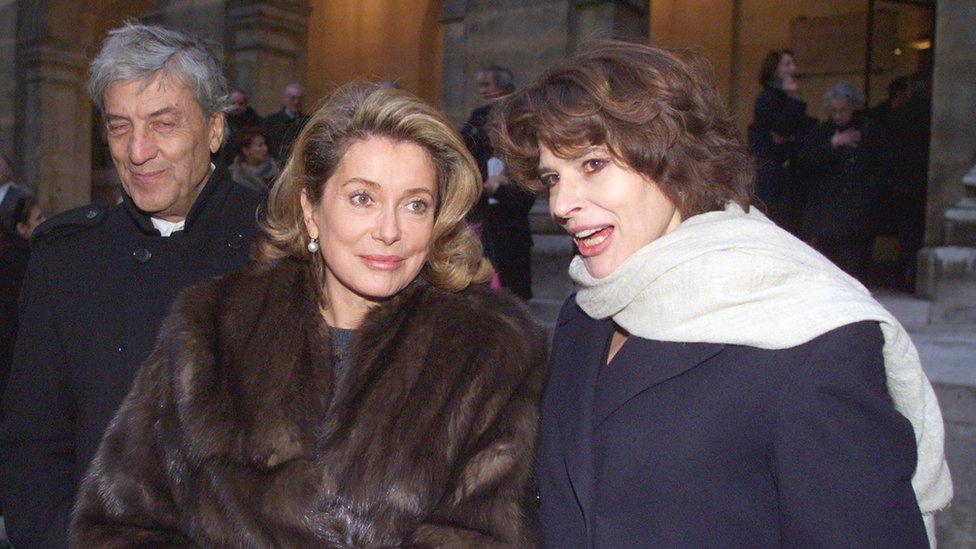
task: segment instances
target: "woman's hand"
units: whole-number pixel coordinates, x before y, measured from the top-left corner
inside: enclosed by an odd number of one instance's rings
[[[843,131],[835,131],[835,132],[831,139],[831,147],[836,148],[843,146],[858,147],[861,139],[861,132],[854,128],[850,128]]]

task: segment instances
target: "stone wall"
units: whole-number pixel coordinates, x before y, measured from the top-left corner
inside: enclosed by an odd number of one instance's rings
[[[16,0],[0,0],[0,151],[13,157],[15,90],[16,81],[15,68],[16,34]]]
[[[976,23],[976,3],[971,0],[940,0],[937,5],[932,114],[932,134],[929,173],[928,205],[926,228],[926,245],[944,245],[943,223],[945,211],[965,195],[962,177],[976,161],[976,32],[972,31]]]
[[[499,65],[511,68],[518,85],[532,80],[546,69],[567,57],[591,40],[610,36],[645,41],[647,28],[647,2],[622,0],[585,2],[569,0],[509,0],[505,2],[482,0],[445,0],[442,19],[444,42],[442,85],[442,108],[451,119],[460,124],[479,103],[475,80],[478,71],[488,65]]]

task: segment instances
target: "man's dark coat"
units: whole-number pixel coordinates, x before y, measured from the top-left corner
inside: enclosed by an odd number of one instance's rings
[[[654,341],[631,336],[608,365],[604,365],[614,324],[611,320],[592,320],[570,298],[557,321],[549,383],[544,396],[536,468],[544,546],[553,548],[588,547],[927,547],[926,533],[910,481],[916,465],[916,446],[910,422],[895,410],[886,390],[881,351],[882,335],[876,322],[862,322],[844,326],[791,349],[771,350],[735,345]]]
[[[389,547],[407,544],[417,547],[533,547],[536,540],[536,504],[530,478],[540,396],[545,377],[545,336],[523,305],[509,295],[477,285],[455,293],[417,282],[370,311],[350,343],[349,355],[337,377],[331,356],[330,331],[321,314],[318,285],[306,263],[286,260],[198,285],[183,293],[161,331],[159,342],[108,431],[79,494],[72,530],[72,544],[78,547],[144,547],[196,545],[206,547]]]
[[[284,108],[265,117],[261,129],[270,153],[275,160],[283,166],[289,157],[293,143],[310,118],[303,113],[291,118]]]
[[[19,308],[21,321],[12,373],[8,382],[0,442],[0,472],[2,476],[6,524],[11,539],[18,548],[65,546],[72,503],[80,480],[96,450],[105,428],[127,392],[138,368],[150,352],[160,325],[179,289],[202,279],[232,271],[248,264],[250,245],[256,232],[256,212],[263,196],[233,183],[222,166],[213,173],[188,214],[184,230],[164,239],[129,199],[108,209],[92,205],[66,212],[39,226]]]

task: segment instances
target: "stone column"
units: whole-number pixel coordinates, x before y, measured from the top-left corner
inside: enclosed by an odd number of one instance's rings
[[[501,65],[512,69],[518,84],[528,82],[549,67],[571,55],[591,39],[605,37],[646,40],[648,25],[647,3],[639,0],[510,0],[503,3],[480,1],[445,0],[441,19],[444,26],[444,57],[442,81],[443,110],[459,125],[480,102],[474,81],[477,72],[486,65]]]
[[[224,49],[225,41],[225,5],[228,0],[157,0],[156,4],[157,10],[141,18],[143,23],[161,25],[173,28],[199,37],[212,43],[220,49]]]
[[[17,4],[14,0],[0,0],[0,152],[13,156],[13,147],[16,99],[16,36]]]
[[[968,0],[942,0],[937,6],[933,86],[931,151],[930,158],[926,242],[929,246],[920,252],[918,292],[932,301],[930,321],[934,323],[976,323],[976,170],[973,165],[976,154],[976,35],[971,31],[976,24],[976,4]]]
[[[288,84],[294,82],[305,83],[309,4],[307,0],[232,0],[227,3],[227,55],[228,77],[232,85],[243,89],[250,97],[250,103],[260,114],[265,115],[281,108],[281,100],[284,88]]]
[[[84,91],[84,84],[87,61],[82,29],[70,21],[79,21],[83,5],[81,1],[58,1],[46,2],[36,0],[17,2],[16,89],[17,105],[15,119],[14,157],[19,160],[20,180],[36,190],[42,208],[49,215],[87,203],[90,199],[90,165],[91,105]]]
[[[976,33],[972,32],[976,24],[976,3],[971,0],[940,0],[937,6],[932,105],[932,128],[926,233],[926,243],[930,245],[945,245],[944,222],[946,211],[964,197],[965,191],[961,181],[976,159]]]

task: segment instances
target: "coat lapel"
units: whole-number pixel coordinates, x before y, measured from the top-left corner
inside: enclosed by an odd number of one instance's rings
[[[637,395],[652,387],[690,370],[719,353],[724,348],[724,344],[667,342],[643,339],[632,335],[621,348],[610,364],[601,372],[595,397],[594,426],[599,427],[607,417]]]
[[[551,377],[548,390],[557,395],[557,416],[567,469],[578,501],[588,522],[594,496],[592,436],[593,430],[594,386],[605,357],[607,346],[613,325],[611,320],[592,320],[577,308],[566,322],[557,327],[557,335],[554,342]]]

